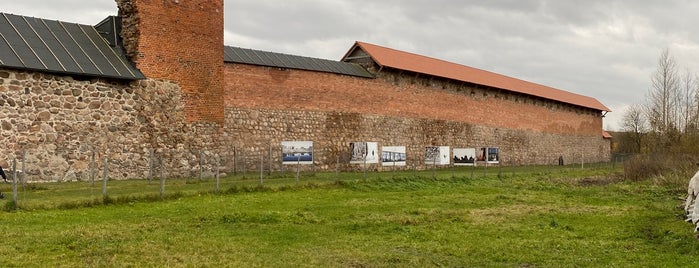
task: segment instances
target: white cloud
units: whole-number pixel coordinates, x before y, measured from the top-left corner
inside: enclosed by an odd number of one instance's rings
[[[441,0],[428,1],[408,0],[301,0],[287,1],[265,0],[225,0],[225,44],[257,49],[338,60],[356,40],[368,42],[451,61],[543,84],[596,98],[613,110],[604,120],[606,126],[616,127],[627,106],[642,101],[650,83],[650,76],[655,69],[658,56],[663,49],[669,48],[681,67],[699,73],[699,16],[695,16],[699,8],[699,1],[670,0],[666,1],[642,0],[637,1],[603,0],[574,1],[518,0],[487,1],[467,0],[463,1]],[[105,17],[117,14],[116,5],[113,0],[24,0],[3,2],[2,11],[17,14],[89,24],[95,24]]]

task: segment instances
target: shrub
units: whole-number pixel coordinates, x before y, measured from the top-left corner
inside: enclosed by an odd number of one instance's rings
[[[697,171],[698,167],[697,165],[698,161],[696,156],[684,154],[650,154],[646,155],[638,155],[624,162],[624,177],[626,180],[635,181],[652,180],[658,184],[671,187],[679,190],[682,189],[686,190],[686,187],[689,180]]]

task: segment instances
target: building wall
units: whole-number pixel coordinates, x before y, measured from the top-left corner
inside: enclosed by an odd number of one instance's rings
[[[93,79],[0,69],[0,142],[3,152],[0,156],[0,166],[8,170],[11,166],[12,160],[16,160],[17,169],[22,169],[20,164],[24,158],[26,179],[32,181],[86,180],[90,178],[92,164],[97,171],[97,177],[101,178],[103,162],[107,158],[110,178],[145,178],[149,175],[151,162],[155,159],[163,159],[154,168],[163,167],[165,174],[172,177],[193,176],[198,170],[200,157],[210,174],[217,159],[224,159],[225,152],[219,150],[221,133],[220,125],[213,123],[187,123],[185,119],[184,106],[181,100],[182,90],[177,84],[167,81],[150,79],[141,81],[128,82]]]
[[[226,132],[237,139],[238,145],[247,147],[254,153],[263,154],[270,143],[277,145],[284,140],[312,140],[319,157],[318,165],[333,167],[337,157],[345,159],[350,142],[371,141],[387,146],[408,146],[408,161],[419,166],[424,147],[428,145],[462,147],[496,146],[501,148],[504,163],[512,165],[549,163],[562,156],[571,162],[607,161],[609,157],[609,141],[602,138],[602,119],[598,112],[515,94],[398,73],[385,72],[377,79],[367,79],[324,73],[237,64],[226,64],[225,75]]]
[[[122,16],[122,35],[127,54],[136,65],[148,78],[163,79],[177,82],[183,90],[183,100],[186,104],[185,111],[187,122],[223,122],[223,103],[220,97],[223,93],[223,0],[117,0],[120,16]]]

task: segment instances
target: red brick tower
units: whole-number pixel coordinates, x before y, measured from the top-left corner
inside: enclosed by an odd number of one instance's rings
[[[224,119],[223,92],[224,86],[223,70],[224,66],[223,41],[223,0],[116,0],[122,20],[122,38],[128,55],[148,78],[170,80],[178,82],[182,90],[185,105],[185,114],[188,122],[208,122],[223,123]]]

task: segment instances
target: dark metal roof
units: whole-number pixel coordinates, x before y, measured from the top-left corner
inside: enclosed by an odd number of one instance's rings
[[[229,46],[225,46],[224,51],[224,62],[237,63],[283,68],[315,71],[369,78],[374,78],[369,72],[358,64],[314,58],[262,51]]]
[[[146,78],[143,74],[132,65],[123,54],[121,47],[110,45],[93,26],[27,17],[4,13],[0,13],[0,67],[25,69],[48,72],[133,80]],[[106,23],[108,19],[99,24]]]

